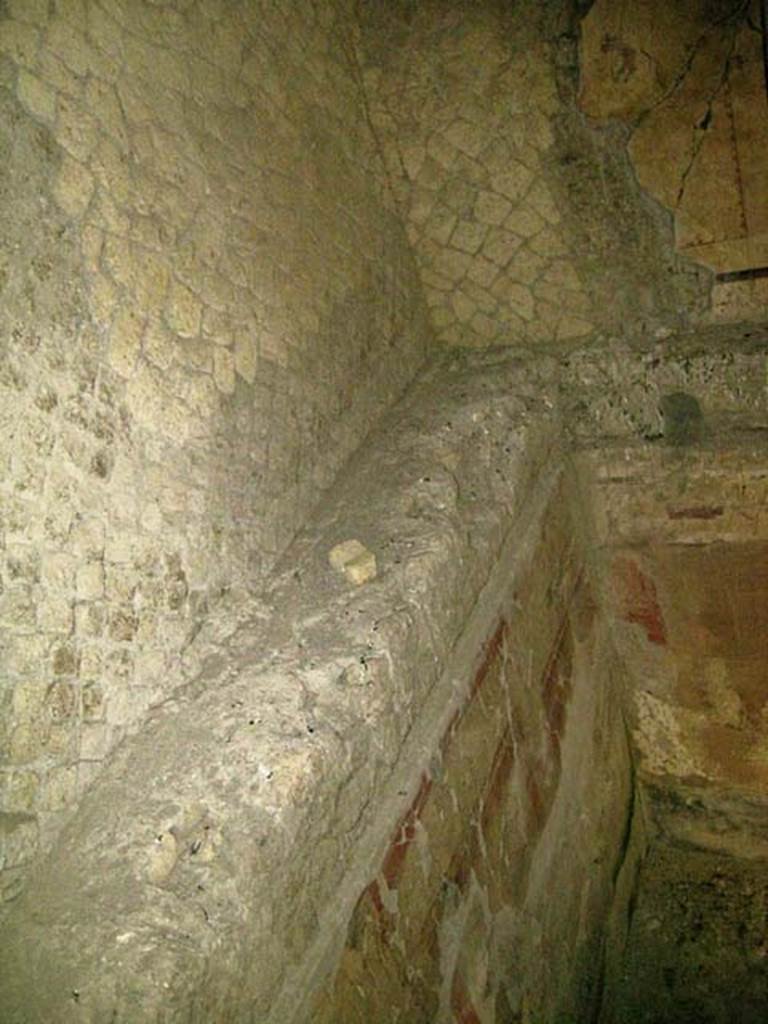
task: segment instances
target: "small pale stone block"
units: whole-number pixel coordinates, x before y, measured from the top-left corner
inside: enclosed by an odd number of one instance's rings
[[[149,312],[160,316],[164,303],[170,275],[167,263],[164,259],[144,249],[138,249],[132,246],[133,276],[133,288],[138,304]],[[190,308],[187,313],[194,321],[194,314]],[[198,304],[197,323],[199,327],[200,316]],[[197,327],[193,332],[197,334]]]
[[[89,171],[77,161],[65,155],[54,189],[54,198],[61,209],[68,215],[74,218],[80,218],[87,208],[94,191],[94,181]]]
[[[527,196],[527,204],[531,207],[552,225],[558,224],[560,220],[560,214],[551,193],[546,185],[543,181],[539,180],[532,187]]]
[[[34,804],[41,780],[35,771],[22,770],[13,772],[5,776],[0,794],[5,809],[10,812],[27,812],[31,810]]]
[[[177,281],[173,281],[170,286],[167,308],[167,319],[170,327],[178,334],[183,337],[194,337],[199,333],[202,313],[202,305],[191,290]]]
[[[477,158],[482,151],[486,141],[485,134],[481,126],[468,120],[458,119],[444,132],[444,137],[457,149],[473,158]]]
[[[451,211],[444,207],[437,205],[425,226],[425,232],[428,237],[442,244],[447,243],[453,231],[456,224],[456,217]]]
[[[82,724],[81,733],[80,758],[86,761],[103,760],[109,751],[110,743],[110,730],[106,724],[99,722],[90,722]]]
[[[33,859],[38,847],[38,838],[39,832],[37,819],[31,815],[22,812],[15,815],[10,815],[3,822],[3,848],[2,865],[5,870],[27,863]]]
[[[558,340],[563,339],[569,339],[583,337],[591,332],[595,327],[587,321],[575,316],[565,316],[558,321],[556,336]]]
[[[126,377],[130,376],[135,366],[141,347],[141,341],[144,329],[144,319],[136,314],[133,310],[124,310],[119,312],[115,318],[110,336],[108,359],[110,364],[121,376]]]
[[[85,103],[108,133],[122,142],[126,140],[125,126],[122,111],[114,88],[111,84],[103,82],[97,79],[90,78],[86,84]]]
[[[232,394],[235,390],[235,363],[233,355],[229,349],[223,348],[217,346],[213,355],[213,375],[215,384],[220,391],[225,394]]]
[[[474,210],[477,220],[484,224],[491,225],[499,225],[507,218],[512,209],[512,204],[505,197],[484,190],[477,197]]]
[[[67,152],[77,160],[84,161],[89,160],[98,143],[99,131],[96,121],[90,114],[83,110],[81,105],[69,97],[58,95],[57,100],[57,118],[55,128],[56,139]]]
[[[433,325],[437,330],[441,330],[453,324],[456,318],[452,310],[444,306],[439,305],[431,308],[431,314]]]
[[[470,328],[485,339],[490,340],[496,337],[499,332],[499,323],[496,319],[492,318],[481,312],[477,312],[471,321]]]
[[[490,287],[496,279],[499,273],[499,267],[495,264],[479,255],[473,263],[467,275],[470,280],[481,287]]]
[[[150,319],[147,324],[143,345],[143,352],[147,359],[160,369],[167,370],[171,365],[178,342],[175,337],[162,324]]]
[[[53,768],[47,775],[38,795],[37,805],[40,810],[53,811],[63,810],[75,803],[77,796],[77,765],[65,765]]]
[[[513,161],[511,165],[507,166],[503,171],[492,176],[491,180],[494,190],[514,202],[519,201],[525,194],[534,177],[533,172],[521,163]]]
[[[416,179],[423,163],[426,155],[424,148],[421,144],[411,143],[402,145],[401,153],[401,157],[406,174],[412,181]]]
[[[375,578],[377,574],[377,565],[375,555],[357,540],[353,539],[341,543],[332,548],[329,554],[329,561],[332,567],[343,574],[348,580],[356,585],[360,585]]]
[[[525,238],[531,238],[545,227],[546,222],[540,214],[526,205],[520,205],[510,213],[504,224],[505,228],[514,233]]]
[[[38,624],[41,630],[51,633],[56,633],[65,635],[70,633],[73,625],[73,611],[71,602],[65,597],[49,598],[39,609],[38,618]]]
[[[534,298],[529,288],[524,285],[511,282],[506,285],[504,297],[516,314],[525,320],[529,321],[533,318],[535,309],[535,303]]]
[[[451,303],[457,318],[463,323],[468,322],[475,313],[477,308],[474,302],[462,292],[457,292],[452,296]]]
[[[93,600],[102,596],[104,591],[104,574],[102,562],[90,562],[79,567],[76,576],[76,595],[78,600]]]
[[[450,243],[453,247],[468,253],[474,254],[478,252],[488,231],[487,226],[463,220],[457,225],[450,239]]]
[[[550,227],[543,230],[529,242],[530,249],[538,254],[547,258],[566,256],[568,250],[561,237],[559,232]]]
[[[96,321],[102,324],[109,323],[117,301],[117,294],[115,286],[111,279],[103,274],[94,272],[88,284],[91,313]]]
[[[521,240],[516,235],[496,227],[489,235],[484,245],[482,255],[493,263],[500,267],[506,266],[521,245]]]
[[[456,150],[449,140],[436,133],[429,141],[427,148],[428,155],[442,167],[447,170],[452,166],[456,158]]]
[[[256,341],[251,331],[239,331],[235,338],[235,351],[234,355],[236,372],[249,384],[253,384],[256,377],[257,357]]]
[[[32,115],[48,122],[54,121],[56,111],[56,98],[54,90],[40,79],[21,68],[19,74],[17,88],[17,94],[19,99]]]

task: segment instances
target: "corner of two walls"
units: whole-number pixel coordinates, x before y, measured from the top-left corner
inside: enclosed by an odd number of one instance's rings
[[[235,5],[191,0],[163,6],[125,0],[8,0],[0,15],[0,84],[2,164],[0,285],[3,557],[0,605],[5,677],[0,695],[0,789],[3,896],[13,897],[38,849],[49,842],[114,747],[178,682],[180,658],[213,602],[230,587],[257,585],[306,519],[321,493],[380,412],[403,390],[429,350],[431,335],[405,235],[391,207],[362,105],[349,12],[344,4]]]
[[[446,344],[478,346],[516,344],[570,348],[614,337],[651,341],[696,323],[708,307],[712,275],[676,252],[670,213],[641,191],[627,153],[627,131],[618,122],[603,126],[587,119],[577,106],[579,21],[573,5],[528,3],[514,5],[425,2],[417,5],[404,1],[394,4],[362,3],[365,70],[372,119],[417,260],[437,336]]]

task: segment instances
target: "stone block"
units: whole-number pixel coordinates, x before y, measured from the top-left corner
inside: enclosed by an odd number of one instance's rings
[[[53,192],[54,198],[64,213],[73,218],[79,218],[83,216],[94,193],[94,180],[89,170],[76,160],[66,156],[62,163]]]
[[[0,53],[5,54],[13,61],[28,68],[34,67],[40,42],[40,32],[35,26],[18,20],[4,19],[0,24]]]
[[[341,543],[333,547],[329,553],[329,561],[332,567],[344,575],[346,579],[356,585],[360,585],[376,578],[377,572],[376,556],[359,541],[353,539]]]
[[[166,319],[172,330],[182,337],[189,338],[197,336],[200,331],[202,310],[202,306],[198,298],[186,285],[174,280],[170,285],[166,309]]]
[[[19,99],[32,115],[50,123],[54,121],[56,113],[56,98],[55,91],[41,79],[21,68],[18,75],[17,94]]]

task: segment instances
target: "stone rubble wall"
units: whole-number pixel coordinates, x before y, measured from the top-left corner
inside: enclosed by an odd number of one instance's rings
[[[430,348],[430,330],[407,241],[396,217],[362,99],[354,21],[347,3],[105,0],[10,0],[0,6],[0,448],[2,517],[0,619],[4,646],[0,714],[0,889],[11,897],[40,845],[46,847],[116,743],[179,683],[181,654],[223,590],[259,584],[379,413],[401,392]]]
[[[567,446],[581,435],[580,459],[607,457],[594,429],[614,421],[619,466],[606,472],[609,485],[635,455],[673,469],[701,448],[645,441],[643,417],[669,386],[698,395],[704,380],[722,416],[746,399],[745,437],[765,415],[765,391],[739,388],[739,370],[765,367],[765,346],[757,343],[735,358],[708,351],[655,366],[651,392],[622,388],[622,365],[644,367],[648,352],[593,349],[578,356],[525,358],[509,350],[450,352],[436,359],[348,465],[308,529],[295,540],[260,597],[234,591],[216,605],[184,655],[183,684],[154,709],[140,732],[122,743],[3,920],[0,984],[11,1021],[108,1019],[115,1008],[129,1020],[305,1021],[311,1013],[372,1015],[355,1003],[355,942],[374,943],[367,978],[402,993],[395,968],[409,970],[384,938],[394,935],[414,948],[424,906],[406,898],[423,876],[441,895],[421,920],[447,957],[420,967],[430,1002],[451,1000],[502,1019],[507,1006],[532,1007],[547,1020],[557,1002],[589,998],[569,984],[579,975],[593,981],[600,950],[590,943],[619,867],[629,798],[619,700],[603,701],[612,656],[602,612],[572,588],[583,560],[584,580],[594,580],[584,470],[562,491]],[[357,587],[328,557],[350,540],[375,557],[376,577]],[[591,833],[573,809],[585,810],[604,846],[592,851],[594,884],[586,884],[581,849]],[[431,861],[445,845],[452,853],[454,887],[446,895]],[[684,496],[672,519],[700,531],[711,525]],[[615,421],[579,416],[596,395],[613,397],[606,408],[623,411]],[[451,792],[488,830],[471,829],[462,813],[448,827],[439,809],[453,807]],[[535,991],[552,993],[552,980],[539,973],[551,961],[563,965],[552,1004],[533,1004]],[[628,613],[632,630],[658,627],[647,599]],[[489,747],[497,753],[504,798],[496,805],[491,770],[480,771]],[[508,857],[521,885],[504,891],[493,856]],[[375,922],[374,890],[398,926],[388,934]],[[482,654],[504,618],[508,625],[494,658],[482,669]],[[506,720],[516,733],[510,774],[502,732]],[[520,839],[519,847],[491,843],[496,828]],[[760,510],[759,489],[744,496],[746,512]],[[570,673],[564,638],[569,631],[575,641]],[[472,746],[475,719],[489,743]],[[509,977],[509,964],[522,965],[524,983]],[[464,752],[478,770],[476,779],[464,771]],[[606,519],[596,516],[597,539],[605,538]],[[459,955],[463,935],[477,955]],[[653,497],[644,481],[636,497]],[[553,887],[569,897],[552,902]]]
[[[697,440],[711,446],[732,428],[745,432],[763,430],[768,420],[768,330],[760,324],[745,328],[709,328],[669,337],[644,347],[617,342],[601,347],[587,347],[563,355],[558,370],[563,417],[572,443],[579,449],[629,442],[652,441],[668,452],[670,424],[665,423],[664,405],[673,395],[686,395],[695,401],[701,414]],[[644,458],[643,452],[656,459],[652,448],[637,447],[637,458]],[[596,503],[595,514],[600,516],[601,502]]]

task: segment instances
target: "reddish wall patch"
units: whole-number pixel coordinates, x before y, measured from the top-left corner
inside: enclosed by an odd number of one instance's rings
[[[567,704],[572,690],[572,678],[573,644],[569,618],[567,614],[560,627],[557,639],[544,672],[543,683],[543,699],[550,736],[557,751],[564,731]]]
[[[472,1004],[466,989],[463,979],[457,970],[453,980],[451,994],[451,1008],[453,1016],[453,1024],[482,1024],[477,1012]]]
[[[399,823],[395,831],[393,840],[385,857],[382,867],[382,875],[389,889],[395,889],[409,848],[415,836],[416,824],[425,805],[432,786],[432,781],[426,774],[422,774],[420,787],[410,807]]]
[[[640,568],[635,561],[627,558],[618,558],[614,563],[614,576],[622,601],[622,616],[625,621],[643,626],[649,641],[659,645],[666,645],[667,641],[666,629],[658,599],[655,583]]]
[[[487,676],[490,669],[499,655],[507,627],[507,623],[502,619],[491,637],[487,642],[485,646],[481,663],[475,675],[471,689],[469,699],[471,700],[479,690]]]

